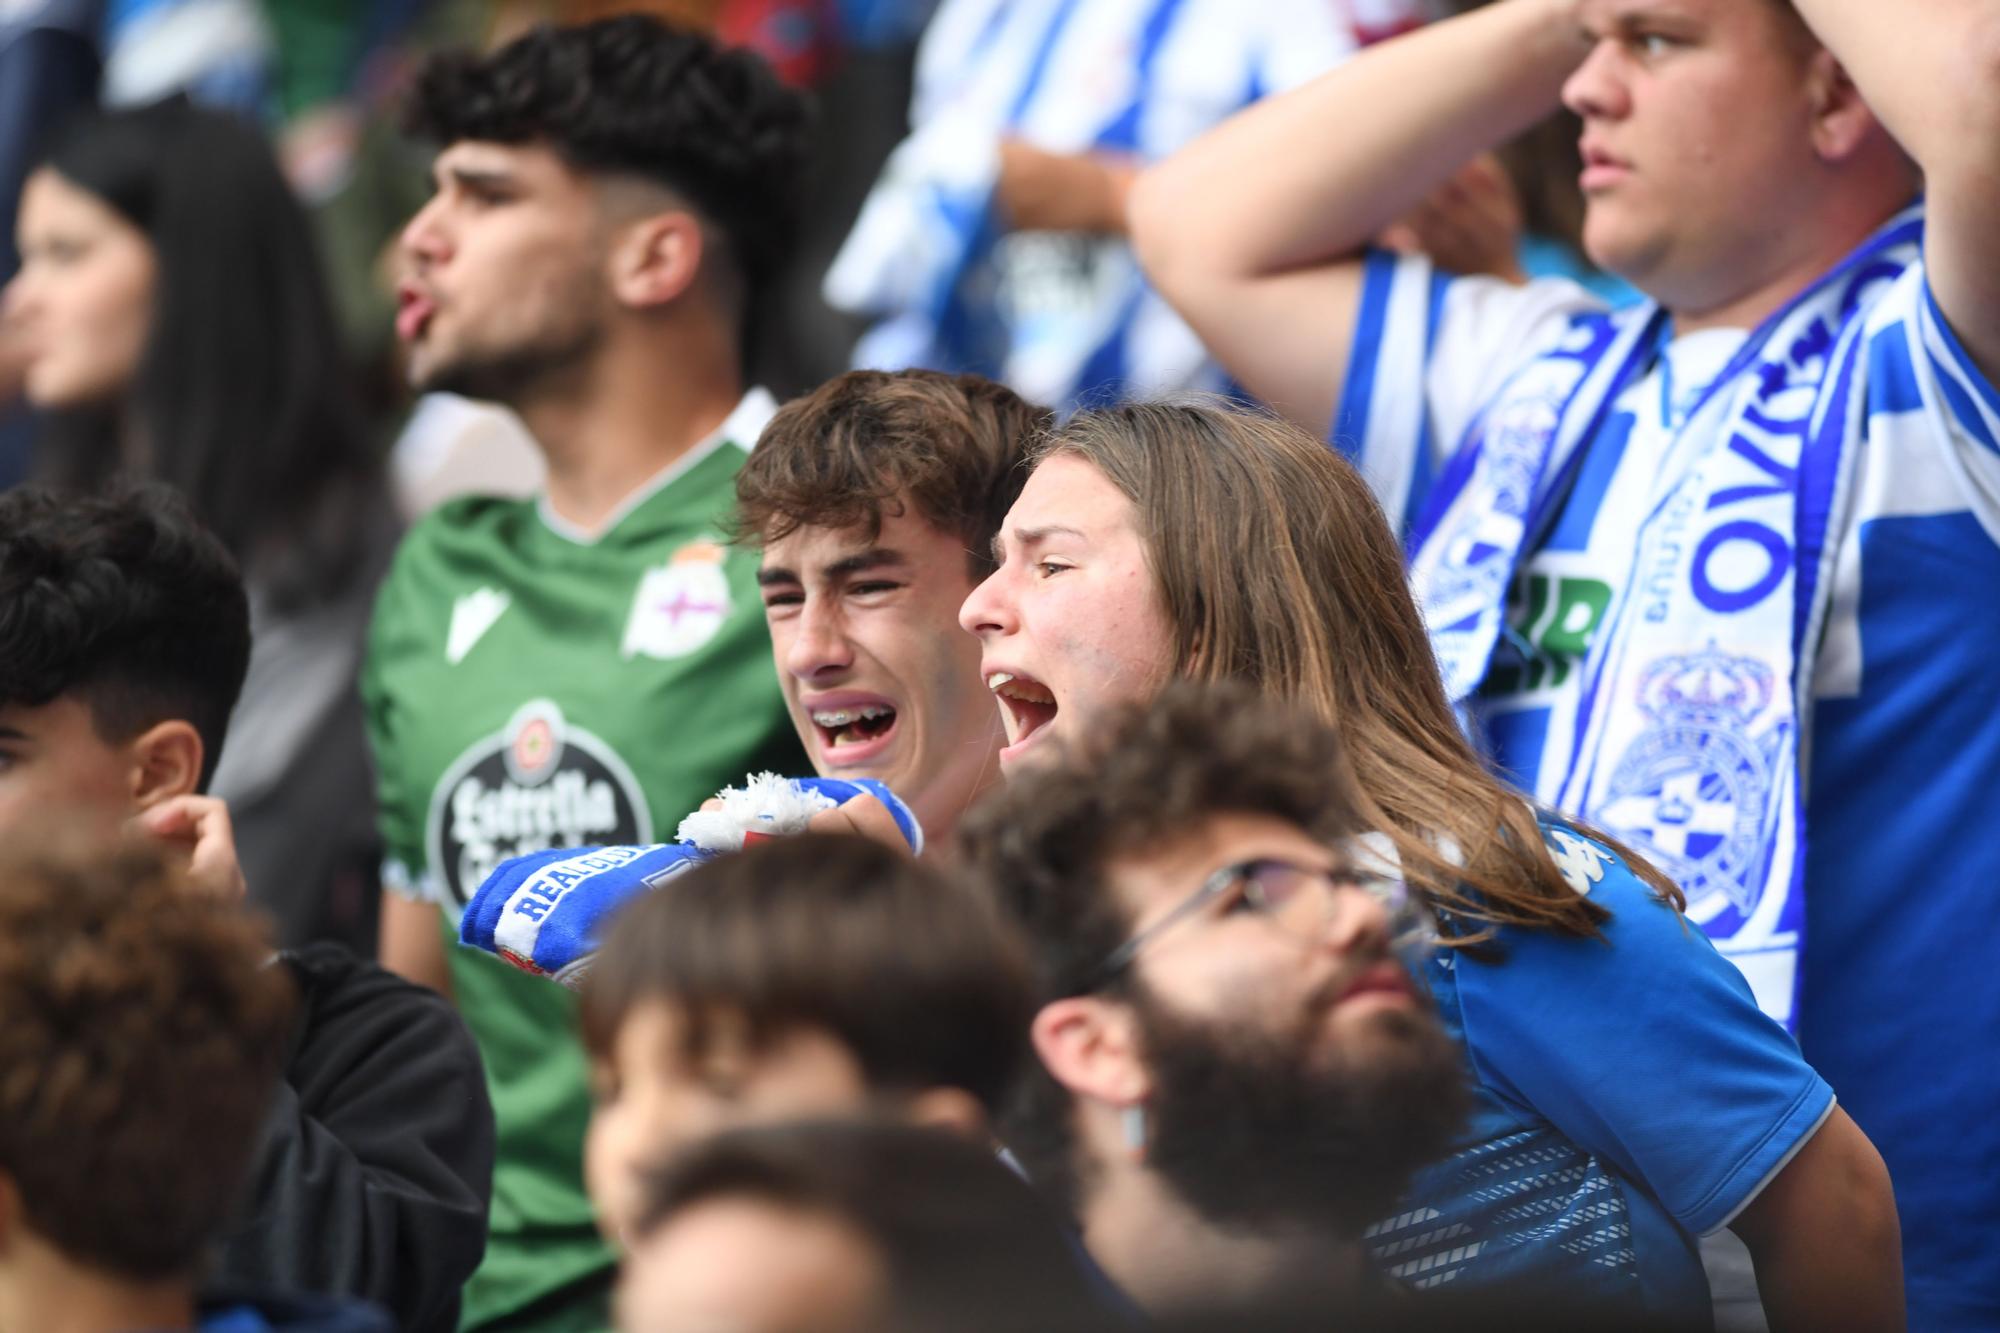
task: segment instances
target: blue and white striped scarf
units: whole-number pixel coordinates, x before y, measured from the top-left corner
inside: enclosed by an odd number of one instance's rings
[[[1918,259],[1923,223],[1919,208],[1899,216],[1754,332],[1680,425],[1643,510],[1628,514],[1637,556],[1585,658],[1583,689],[1557,805],[1669,863],[1700,863],[1703,883],[1682,886],[1710,906],[1701,924],[1727,955],[1781,957],[1764,975],[1785,978],[1785,994],[1758,993],[1766,1010],[1789,1023],[1804,925],[1802,755],[1806,752],[1812,676],[1865,408],[1855,384],[1863,352],[1860,313],[1870,292]],[[1563,345],[1520,370],[1476,419],[1438,481],[1410,537],[1412,587],[1425,614],[1450,695],[1463,712],[1482,682],[1505,623],[1507,591],[1518,566],[1551,529],[1612,406],[1657,357],[1671,330],[1668,313],[1656,306],[1580,323]]]

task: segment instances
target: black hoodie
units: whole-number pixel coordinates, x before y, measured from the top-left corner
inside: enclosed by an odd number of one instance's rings
[[[484,1254],[494,1155],[494,1123],[478,1049],[448,1001],[334,945],[317,944],[279,955],[299,984],[301,1006],[284,1073],[253,1161],[245,1205],[224,1240],[213,1278],[217,1285],[357,1298],[382,1306],[405,1333],[447,1333],[456,1326],[461,1288]]]

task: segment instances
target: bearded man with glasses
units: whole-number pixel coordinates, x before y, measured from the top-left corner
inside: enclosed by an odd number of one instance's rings
[[[1408,968],[1432,935],[1423,912],[1374,846],[1352,840],[1362,830],[1333,731],[1299,710],[1263,700],[1249,686],[1176,684],[1150,706],[1109,719],[1088,744],[983,805],[963,834],[965,854],[1028,932],[1041,1005],[1031,1031],[1042,1066],[1026,1082],[1002,1133],[1032,1178],[1070,1210],[1095,1261],[1149,1314],[1301,1298],[1349,1312],[1389,1299],[1361,1244],[1364,1229],[1391,1209],[1416,1169],[1446,1153],[1468,1104],[1458,1055]]]

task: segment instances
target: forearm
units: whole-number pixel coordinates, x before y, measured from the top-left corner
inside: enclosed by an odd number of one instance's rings
[[[1876,116],[1932,178],[1959,170],[1992,171],[1992,143],[2000,128],[2000,9],[1989,0],[1908,0],[1890,5],[1877,0],[1794,0],[1795,6],[1818,37],[1841,62]]]
[[[437,909],[433,904],[414,900],[386,891],[382,898],[381,918],[378,933],[378,957],[383,967],[407,980],[426,986],[449,999],[452,994],[451,979]]]
[[[1053,154],[1012,138],[1001,143],[997,198],[1002,219],[1014,231],[1075,231],[1118,236],[1126,230],[1126,201],[1136,169],[1130,162],[1093,154]]]
[[[1892,1332],[1906,1326],[1899,1224],[1889,1174],[1878,1153],[1845,1113],[1836,1108],[1827,1122],[1731,1226],[1751,1250],[1760,1294],[1773,1332],[1863,1330]]]
[[[2000,9],[1989,0],[1915,0],[1891,5],[1872,0],[1796,0],[1801,13],[1847,70],[1871,110],[1922,169],[1927,202],[1925,250],[1928,282],[1946,318],[1987,376],[2000,377],[2000,231],[1992,223],[2000,204],[2000,163],[1992,148],[2000,139]]]
[[[1476,154],[1510,138],[1555,108],[1563,81],[1588,51],[1572,0],[1507,0],[1381,45],[1295,91],[1269,99],[1240,114],[1139,178],[1131,203],[1133,234],[1148,268],[1157,276],[1185,263],[1256,279],[1325,262],[1357,252],[1374,234],[1412,208]]]

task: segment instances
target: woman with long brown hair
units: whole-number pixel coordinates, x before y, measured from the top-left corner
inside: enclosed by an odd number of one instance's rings
[[[1730,1226],[1750,1245],[1774,1311],[1811,1276],[1813,1236],[1829,1225],[1882,1236],[1884,1264],[1895,1265],[1895,1221],[1887,1170],[1783,1029],[1761,1014],[1742,976],[1681,915],[1683,897],[1660,873],[1598,832],[1539,809],[1484,768],[1448,704],[1422,619],[1406,587],[1401,551],[1362,477],[1312,437],[1273,418],[1215,406],[1144,404],[1080,414],[1048,441],[998,540],[999,569],[965,602],[960,623],[983,640],[982,671],[1001,704],[1009,742],[1000,759],[1014,777],[1090,729],[1109,707],[1148,696],[1170,677],[1242,680],[1317,711],[1341,733],[1367,821],[1393,844],[1401,873],[1436,912],[1441,946],[1421,968],[1442,1019],[1463,1045],[1477,1110],[1459,1151],[1420,1177],[1401,1216],[1383,1221],[1372,1243],[1388,1270],[1419,1285],[1517,1283],[1704,1325],[1709,1297],[1694,1238]]]

